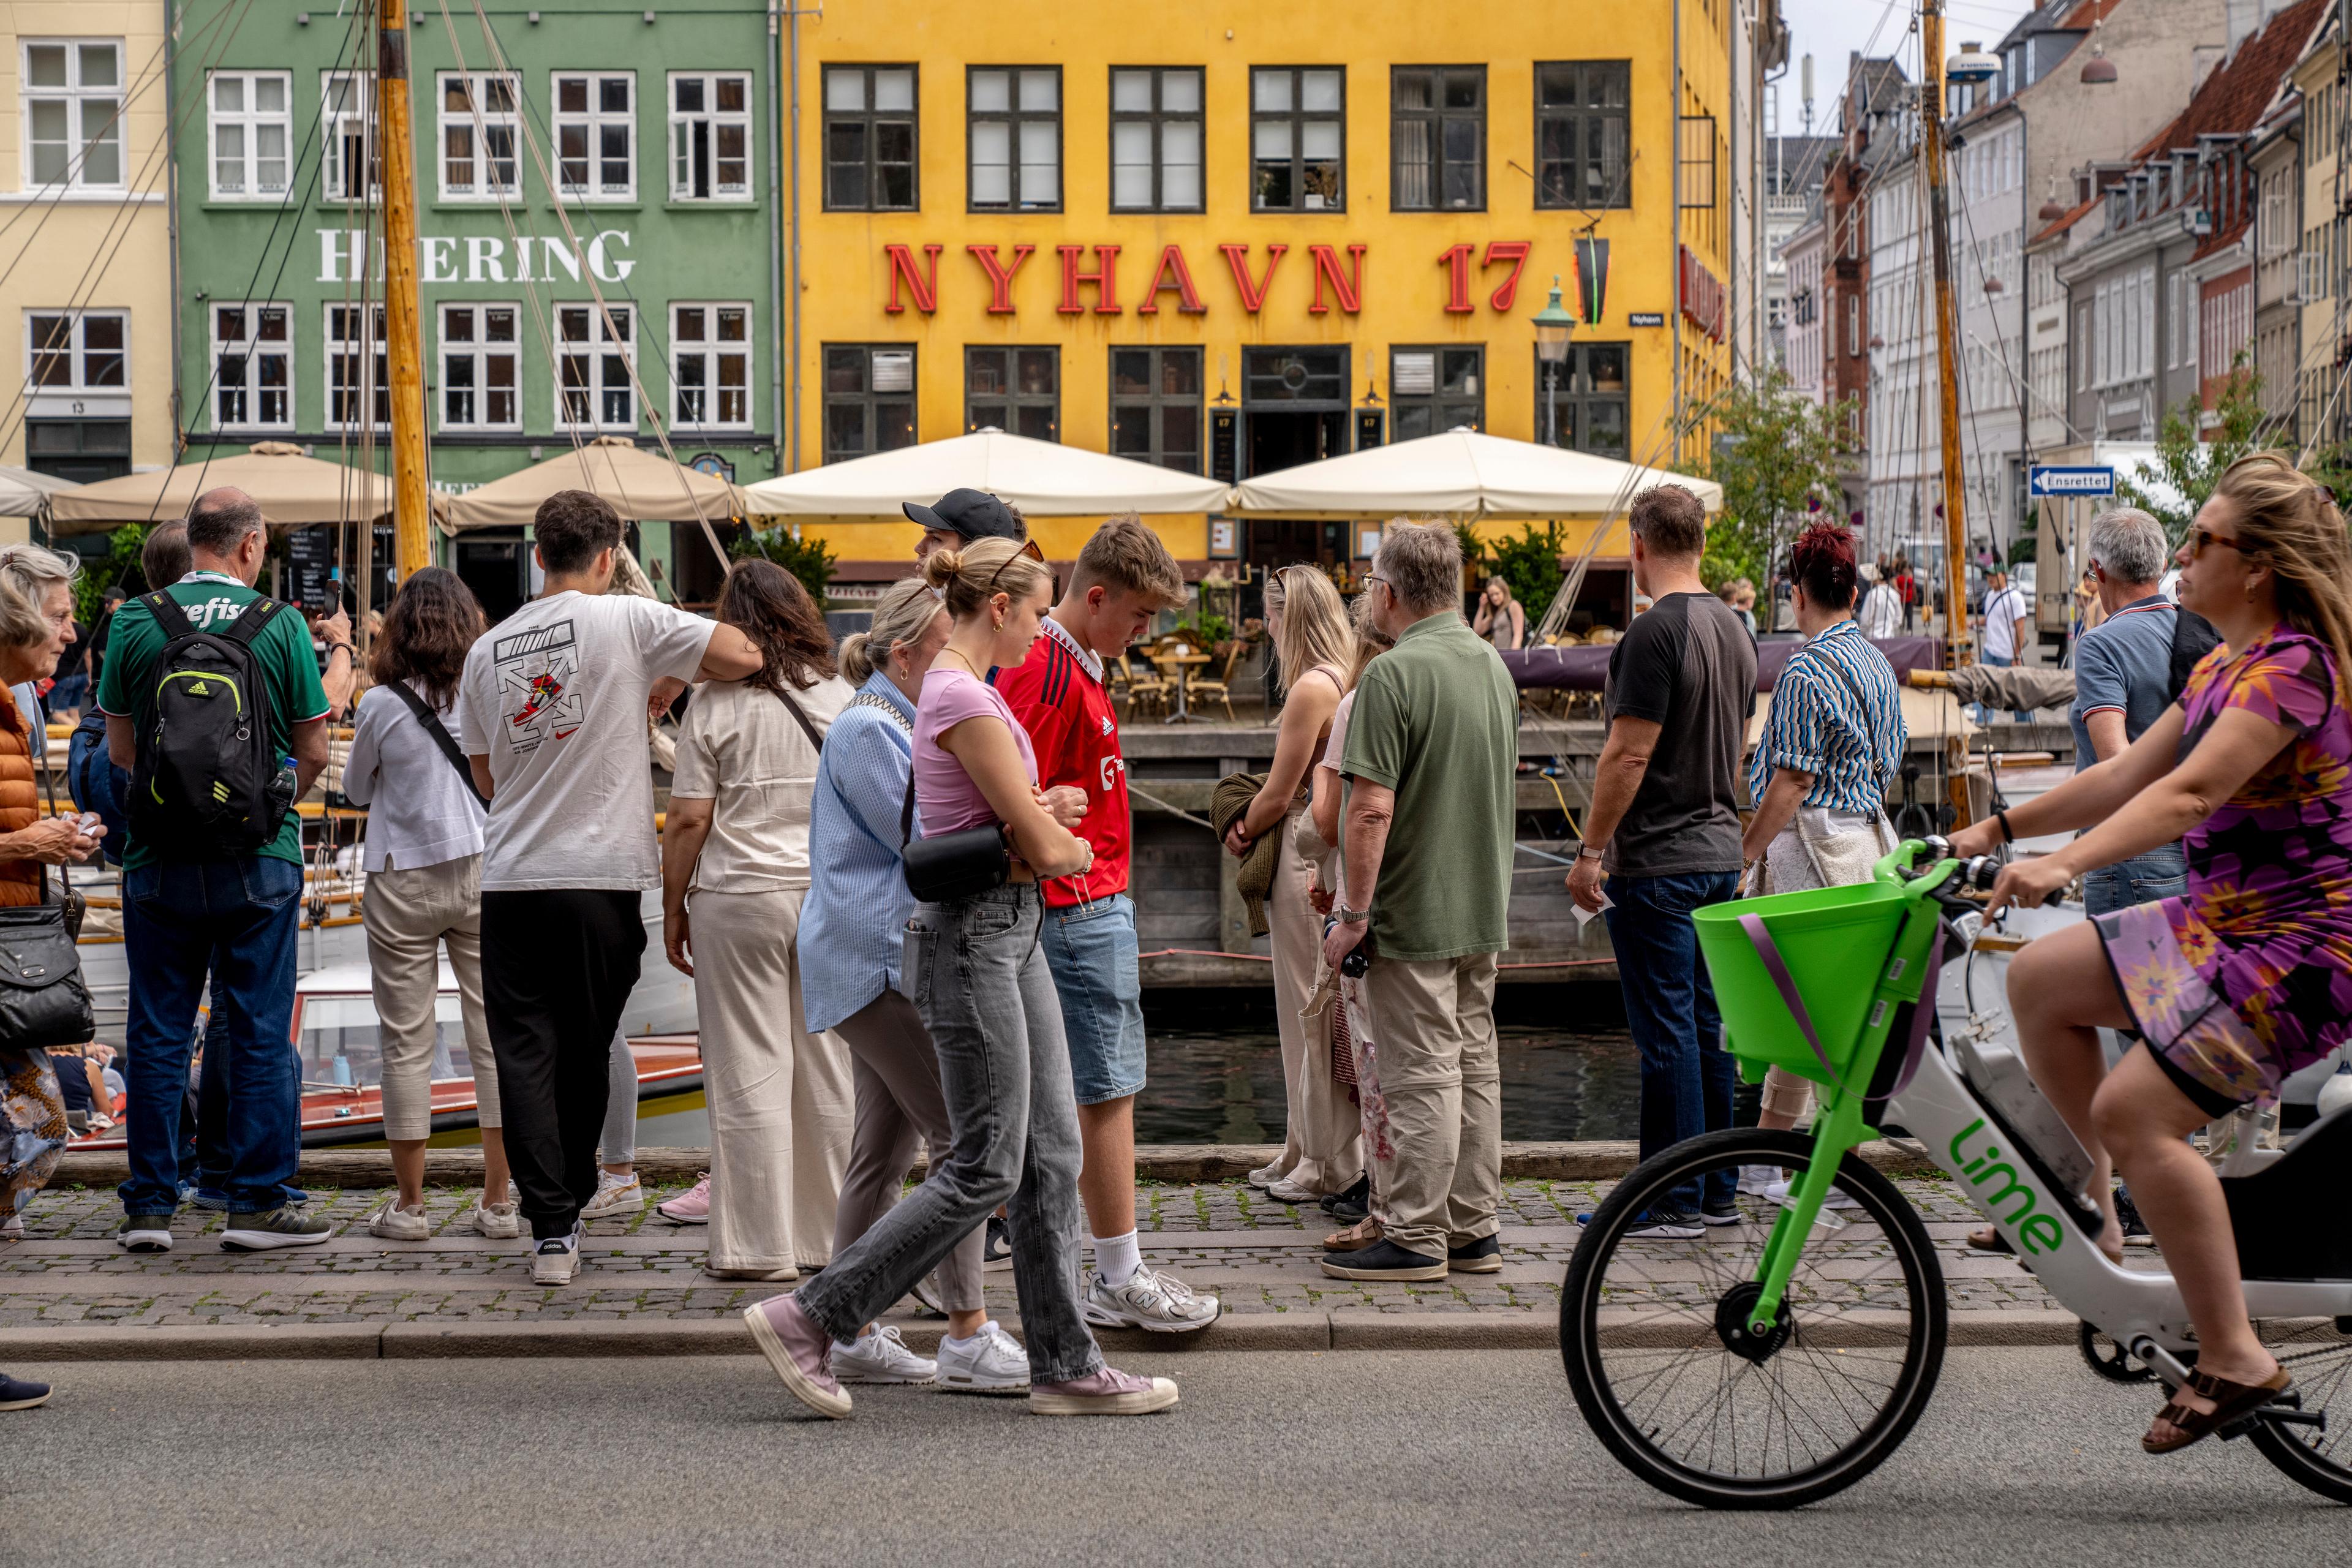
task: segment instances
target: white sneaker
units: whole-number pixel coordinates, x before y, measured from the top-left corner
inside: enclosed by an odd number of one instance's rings
[[[1263,1189],[1268,1196],[1286,1205],[1315,1205],[1319,1203],[1320,1195],[1285,1176],[1267,1183]]]
[[[1833,1186],[1822,1203],[1822,1207],[1829,1210],[1852,1211],[1861,1208],[1858,1202]],[[1788,1179],[1776,1179],[1764,1189],[1763,1194],[1769,1202],[1783,1205],[1787,1204],[1792,1183]]]
[[[0,1221],[0,1238],[11,1241],[22,1239],[26,1234],[24,1218],[21,1213],[13,1213],[4,1221]]]
[[[1277,1162],[1251,1171],[1244,1175],[1245,1184],[1263,1190],[1283,1177],[1285,1173]]]
[[[518,1205],[511,1196],[503,1203],[490,1204],[485,1202],[488,1194],[485,1191],[475,1194],[471,1207],[460,1216],[460,1224],[470,1224],[482,1237],[501,1239],[516,1238],[521,1234]]]
[[[1024,1349],[992,1318],[968,1341],[943,1336],[940,1343],[936,1367],[939,1384],[946,1391],[995,1394],[1026,1394],[1030,1385],[1029,1363]]]
[[[1769,1165],[1745,1165],[1740,1168],[1737,1186],[1737,1192],[1755,1195],[1766,1195],[1773,1184],[1783,1180],[1780,1167]]]
[[[562,1286],[572,1282],[579,1268],[582,1235],[581,1227],[577,1224],[566,1237],[542,1239],[535,1245],[531,1263],[532,1283],[541,1286]]]
[[[645,1204],[644,1190],[635,1174],[619,1175],[599,1170],[596,1193],[579,1213],[583,1220],[605,1217],[641,1210]]]
[[[422,1203],[412,1208],[401,1206],[395,1194],[388,1198],[366,1221],[369,1234],[381,1238],[414,1241],[428,1239],[433,1231]]]
[[[1157,1271],[1144,1263],[1126,1283],[1112,1288],[1098,1269],[1088,1269],[1081,1300],[1082,1313],[1088,1324],[1098,1327],[1132,1327],[1158,1332],[1190,1332],[1204,1329],[1218,1320],[1222,1309],[1217,1296],[1198,1294],[1170,1271]]]
[[[908,1292],[924,1310],[927,1314],[942,1317],[949,1314],[944,1300],[944,1289],[938,1272],[935,1268],[920,1279]]]
[[[938,1381],[939,1363],[915,1354],[905,1343],[897,1326],[884,1326],[849,1344],[835,1342],[831,1349],[829,1365],[833,1377],[840,1384],[914,1385],[929,1384]]]

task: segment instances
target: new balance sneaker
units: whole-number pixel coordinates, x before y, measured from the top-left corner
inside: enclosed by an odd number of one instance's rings
[[[1626,1234],[1629,1238],[1648,1239],[1692,1239],[1702,1236],[1705,1227],[1697,1215],[1676,1207],[1654,1207]]]
[[[710,1177],[709,1172],[699,1173],[696,1184],[690,1189],[656,1205],[656,1213],[664,1218],[679,1225],[705,1225],[709,1223],[710,1205]]]
[[[1173,1274],[1142,1263],[1125,1283],[1113,1288],[1098,1269],[1088,1269],[1080,1304],[1085,1321],[1095,1327],[1131,1327],[1157,1332],[1181,1333],[1203,1330],[1217,1321],[1222,1310],[1217,1296],[1198,1294]]]
[[[1083,1379],[1037,1385],[1030,1392],[1030,1409],[1040,1415],[1107,1415],[1144,1414],[1170,1408],[1179,1403],[1178,1386],[1172,1379],[1129,1375],[1107,1366]]]
[[[460,1224],[469,1225],[485,1237],[501,1239],[516,1238],[521,1234],[518,1205],[510,1195],[506,1201],[494,1204],[487,1203],[487,1190],[475,1194],[471,1206],[460,1217]]]
[[[1330,1278],[1365,1281],[1432,1281],[1444,1279],[1448,1272],[1448,1261],[1419,1254],[1385,1238],[1375,1245],[1359,1251],[1328,1253],[1318,1261],[1321,1271]]]
[[[167,1252],[172,1249],[171,1214],[127,1214],[118,1231],[118,1243],[127,1250],[134,1252]]]
[[[835,1379],[841,1384],[924,1385],[937,1382],[938,1363],[921,1357],[908,1348],[897,1326],[885,1325],[848,1344],[835,1342],[829,1352],[829,1368]]]
[[[1012,1263],[1012,1251],[1009,1224],[1004,1216],[992,1215],[987,1219],[983,1255],[983,1268],[988,1271],[999,1271],[1009,1268]]]
[[[50,1398],[50,1385],[0,1374],[0,1412],[32,1408],[44,1404]]]
[[[645,1205],[644,1189],[635,1173],[624,1175],[599,1170],[596,1192],[579,1213],[583,1221],[640,1211]]]
[[[389,1198],[365,1220],[370,1235],[382,1238],[412,1241],[428,1239],[431,1235],[431,1227],[422,1203],[412,1208],[401,1206],[395,1195]]]
[[[572,1282],[579,1268],[582,1229],[576,1222],[572,1231],[567,1236],[540,1239],[534,1246],[531,1261],[532,1283],[541,1286],[562,1286]]]
[[[1448,1249],[1447,1268],[1452,1272],[1485,1274],[1499,1272],[1503,1266],[1499,1237],[1489,1236]]]
[[[940,1342],[936,1364],[939,1384],[944,1391],[992,1394],[1017,1394],[1030,1391],[1029,1362],[1024,1349],[992,1318],[973,1335],[965,1341],[944,1335]]]
[[[283,1205],[268,1211],[231,1215],[222,1236],[221,1246],[225,1250],[255,1251],[321,1244],[335,1233],[331,1222],[294,1205]]]
[[[810,1318],[790,1294],[774,1296],[746,1310],[742,1316],[758,1348],[790,1392],[810,1408],[833,1419],[845,1419],[852,1413],[852,1402],[829,1368],[832,1342],[825,1331]]]

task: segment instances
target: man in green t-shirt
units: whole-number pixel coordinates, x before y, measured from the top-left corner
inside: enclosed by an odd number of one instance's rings
[[[131,1251],[168,1251],[179,1197],[181,1120],[194,1023],[209,973],[215,1002],[230,1014],[226,1041],[227,1080],[228,1222],[223,1245],[246,1251],[323,1242],[333,1227],[286,1202],[299,1152],[299,1065],[289,1046],[302,874],[299,819],[289,809],[274,840],[249,855],[206,853],[134,828],[124,858],[122,916],[131,982],[126,1030],[130,1179],[120,1189],[126,1214],[118,1240]],[[225,488],[200,495],[186,519],[193,569],[177,584],[162,585],[198,631],[227,627],[261,596],[253,587],[266,556],[266,530],[258,505],[243,492]],[[328,760],[327,699],[302,616],[289,608],[276,613],[249,649],[266,690],[272,747],[296,764],[296,799],[308,790]],[[155,720],[154,685],[168,638],[143,600],[127,600],[114,616],[99,696],[112,763],[128,771]]]
[[[1370,1248],[1327,1257],[1324,1272],[1349,1279],[1437,1279],[1451,1272],[1495,1272],[1501,1267],[1496,1209],[1502,1191],[1498,1048],[1492,1006],[1499,952],[1506,950],[1513,830],[1517,703],[1515,685],[1492,646],[1464,623],[1460,613],[1461,549],[1451,528],[1397,524],[1384,531],[1369,583],[1371,615],[1397,643],[1366,668],[1354,694],[1340,770],[1350,782],[1341,835],[1347,908],[1337,909],[1324,954],[1337,967],[1370,931],[1375,950],[1363,986],[1391,1135],[1385,1155],[1372,1150],[1374,1209],[1383,1238]]]

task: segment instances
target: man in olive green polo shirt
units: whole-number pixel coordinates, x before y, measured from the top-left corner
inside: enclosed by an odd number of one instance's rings
[[[1383,533],[1369,584],[1373,618],[1397,643],[1369,666],[1356,690],[1341,764],[1349,785],[1341,836],[1349,908],[1337,909],[1324,953],[1335,966],[1370,931],[1375,953],[1363,984],[1392,1140],[1385,1157],[1368,1148],[1382,1239],[1369,1248],[1327,1256],[1323,1271],[1338,1279],[1419,1280],[1500,1269],[1496,1208],[1502,1192],[1498,1049],[1492,1006],[1499,952],[1507,950],[1517,736],[1517,689],[1496,651],[1461,620],[1461,546],[1450,527],[1391,524]]]

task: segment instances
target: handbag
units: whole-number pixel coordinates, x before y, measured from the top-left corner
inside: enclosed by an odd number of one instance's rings
[[[1010,876],[1011,856],[1003,826],[982,826],[917,839],[910,838],[915,795],[911,764],[902,812],[902,868],[907,887],[919,902],[937,903],[969,898],[1003,885]]]
[[[388,687],[406,704],[463,782],[469,794],[487,808],[489,803],[481,794],[469,764],[440,720],[422,697],[404,680],[389,682]]]
[[[37,905],[0,909],[0,1047],[32,1049],[83,1044],[94,1038],[94,1014],[90,996],[81,974],[78,951],[68,931],[65,901],[49,902],[46,868],[41,875],[42,901]]]

